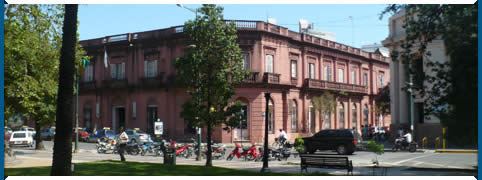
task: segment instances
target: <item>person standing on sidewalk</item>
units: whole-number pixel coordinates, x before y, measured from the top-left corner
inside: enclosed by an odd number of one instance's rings
[[[121,126],[119,134],[120,132],[120,134],[119,138],[120,142],[119,152],[122,163],[123,162],[125,161],[124,153],[126,145],[128,141],[128,137],[126,133],[125,132],[123,126],[122,128]]]

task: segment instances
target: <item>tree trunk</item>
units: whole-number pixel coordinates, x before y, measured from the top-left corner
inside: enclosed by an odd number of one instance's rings
[[[72,132],[73,110],[73,97],[74,69],[75,52],[76,38],[78,5],[65,5],[65,14],[63,26],[62,44],[61,51],[59,71],[59,84],[56,117],[56,132],[54,141],[53,162],[52,161],[51,175],[64,176],[72,175],[71,169],[72,151]]]
[[[44,150],[45,148],[42,142],[41,135],[41,128],[37,120],[35,120],[35,129],[36,133],[35,138],[35,149],[38,150]]]
[[[207,147],[206,158],[207,156],[206,162],[206,166],[211,167],[212,165],[212,155],[211,138],[212,134],[211,121],[208,121],[207,132]]]

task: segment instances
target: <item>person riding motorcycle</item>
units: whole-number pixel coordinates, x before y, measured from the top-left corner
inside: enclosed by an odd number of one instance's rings
[[[279,139],[281,144],[284,144],[288,138],[286,133],[283,129],[279,129],[280,131]]]
[[[409,145],[412,141],[412,136],[410,132],[405,132],[405,135],[401,136],[401,137],[396,139],[395,142],[396,143],[400,142],[401,145],[405,147],[408,147]]]

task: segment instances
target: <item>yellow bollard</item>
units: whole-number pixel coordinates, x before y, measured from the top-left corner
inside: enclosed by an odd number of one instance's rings
[[[422,140],[422,149],[425,149],[425,147],[427,144],[427,142],[428,138],[426,137],[425,136]]]
[[[445,138],[445,134],[446,130],[447,129],[443,128],[443,148],[445,151],[445,141],[446,143]]]

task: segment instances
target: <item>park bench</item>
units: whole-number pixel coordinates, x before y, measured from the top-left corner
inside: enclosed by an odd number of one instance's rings
[[[300,154],[301,164],[300,163],[301,168],[301,172],[305,171],[308,172],[307,169],[308,167],[321,168],[345,169],[347,169],[347,175],[351,174],[352,176],[353,174],[353,168],[352,161],[347,158],[349,157],[343,156],[331,156],[307,154]]]

